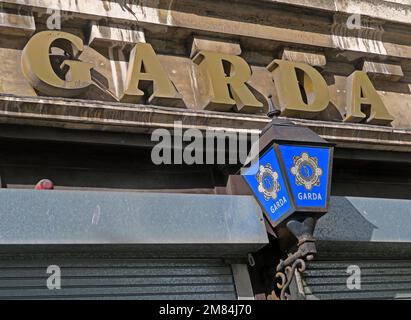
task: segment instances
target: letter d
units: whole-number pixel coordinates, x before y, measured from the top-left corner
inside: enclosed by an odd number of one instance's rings
[[[279,102],[281,110],[281,115],[292,117],[298,115],[303,115],[308,118],[327,108],[330,100],[327,83],[318,71],[311,66],[304,63],[300,63],[276,59],[266,68],[272,73],[278,95]]]

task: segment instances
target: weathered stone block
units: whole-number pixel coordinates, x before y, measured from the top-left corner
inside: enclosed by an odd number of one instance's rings
[[[14,14],[12,13],[0,12],[0,33],[2,34],[22,36],[29,36],[34,33],[36,28],[34,18],[32,14],[28,15]]]
[[[326,65],[326,58],[324,54],[320,53],[311,53],[302,51],[298,51],[286,49],[282,51],[281,59],[295,62],[299,62],[308,64],[312,66],[323,67]]]
[[[194,57],[198,52],[203,51],[211,51],[216,52],[233,55],[241,55],[241,48],[238,43],[228,42],[219,40],[211,39],[204,38],[194,37],[192,42],[191,49],[190,58]]]
[[[133,44],[141,42],[146,42],[145,40],[144,31],[140,28],[135,28],[124,26],[117,25],[113,24],[107,25],[100,25],[96,22],[92,22],[90,26],[89,46],[93,47],[98,46],[111,46],[115,45],[122,46],[128,44]]]
[[[370,78],[374,78],[383,79],[394,81],[398,81],[404,76],[401,65],[392,64],[375,62],[365,60],[363,66],[363,71],[367,73]]]

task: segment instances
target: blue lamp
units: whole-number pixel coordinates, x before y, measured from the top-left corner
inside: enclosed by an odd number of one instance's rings
[[[276,268],[276,278],[281,280],[276,284],[280,290],[280,299],[289,299],[288,289],[296,271],[302,272],[306,269],[305,260],[312,260],[317,252],[315,243],[314,230],[317,219],[328,211],[329,205],[332,172],[333,144],[326,141],[308,128],[297,126],[290,121],[274,117],[268,126],[264,128],[258,142],[258,155],[242,169],[241,174],[261,207],[267,220],[276,236],[280,246],[286,254],[284,260],[281,258]]]
[[[292,215],[311,213],[318,216],[327,212],[329,205],[333,152],[333,145],[323,139],[308,128],[296,126],[290,121],[283,119],[273,118],[271,122],[263,131],[260,137],[258,158],[254,159],[248,167],[242,171],[242,175],[262,208],[267,219],[274,229]]]

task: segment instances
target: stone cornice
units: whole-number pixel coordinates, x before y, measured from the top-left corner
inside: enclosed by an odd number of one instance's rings
[[[376,55],[406,59],[411,59],[411,45],[400,43],[394,43],[374,38],[361,40],[360,44],[357,43],[358,37],[336,34],[332,32],[332,23],[322,26],[323,30],[319,32],[302,29],[279,27],[254,21],[236,21],[227,17],[220,17],[181,11],[175,8],[175,2],[169,1],[169,6],[163,6],[168,1],[148,0],[143,5],[139,2],[124,5],[123,1],[81,0],[83,1],[55,0],[4,0],[0,2],[15,5],[20,5],[34,11],[44,13],[47,8],[58,8],[74,17],[82,17],[86,20],[99,21],[106,18],[115,23],[137,25],[143,28],[148,28],[152,26],[172,27],[184,29],[193,32],[204,31],[229,37],[236,36],[268,41],[276,41],[287,44],[296,44],[309,47],[345,50],[366,55]],[[411,11],[409,5],[379,0],[368,1],[362,0],[259,0],[252,3],[257,9],[258,3],[271,2],[285,7],[289,5],[299,6],[311,10],[316,10],[341,14],[359,14],[380,20],[403,24],[411,24]],[[283,11],[279,14],[286,15],[287,11]],[[198,8],[202,3],[198,0]],[[214,9],[218,11],[215,2]],[[400,37],[404,37],[403,32]]]
[[[393,0],[389,1],[385,0],[253,0],[253,5],[256,6],[260,3],[270,3],[280,5],[285,5],[296,6],[310,9],[349,14],[359,14],[378,19],[400,23],[411,24],[411,4],[406,0]],[[90,14],[113,18],[120,18],[114,13],[124,6],[124,1],[119,0],[117,3],[115,0],[108,1],[94,0],[70,1],[72,0],[2,0],[1,2],[26,6],[43,9],[61,6],[62,10],[73,12],[84,12],[84,14]],[[147,1],[148,7],[152,7],[157,1]],[[124,17],[131,13],[123,9]],[[240,2],[250,3],[250,1],[246,1],[240,0]],[[113,9],[112,15],[107,9]],[[142,8],[142,5],[134,5]],[[104,9],[104,15],[101,9]],[[84,10],[87,8],[91,10]]]
[[[117,132],[140,133],[149,133],[158,128],[173,128],[175,121],[181,121],[184,129],[195,128],[200,130],[211,129],[235,133],[239,132],[258,133],[270,120],[264,116],[204,111],[145,105],[130,104],[42,97],[22,97],[7,95],[0,95],[0,123],[7,124],[17,124],[63,128],[81,130],[97,130]],[[291,119],[295,124],[309,127],[325,139],[336,144],[340,147],[411,152],[411,130],[401,129],[395,129],[390,127],[323,121],[296,119]]]
[[[302,7],[309,9],[320,10],[343,13],[346,14],[359,14],[378,19],[400,23],[411,24],[411,3],[406,0],[393,0],[389,1],[385,0],[258,0],[254,2],[260,2],[271,3],[281,5],[290,5]]]

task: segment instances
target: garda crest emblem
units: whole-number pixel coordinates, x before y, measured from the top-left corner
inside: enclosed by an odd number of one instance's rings
[[[293,160],[295,165],[291,168],[291,172],[295,177],[295,181],[296,185],[303,185],[307,190],[311,190],[313,186],[320,186],[320,177],[324,171],[318,166],[318,159],[315,157],[310,157],[307,152],[303,152],[300,157],[294,156]]]
[[[278,181],[278,173],[275,171],[273,171],[270,162],[266,166],[260,165],[259,170],[256,176],[256,178],[259,184],[258,187],[258,191],[263,194],[266,201],[268,201],[270,198],[275,199],[277,198],[277,194],[281,189],[280,185]]]

